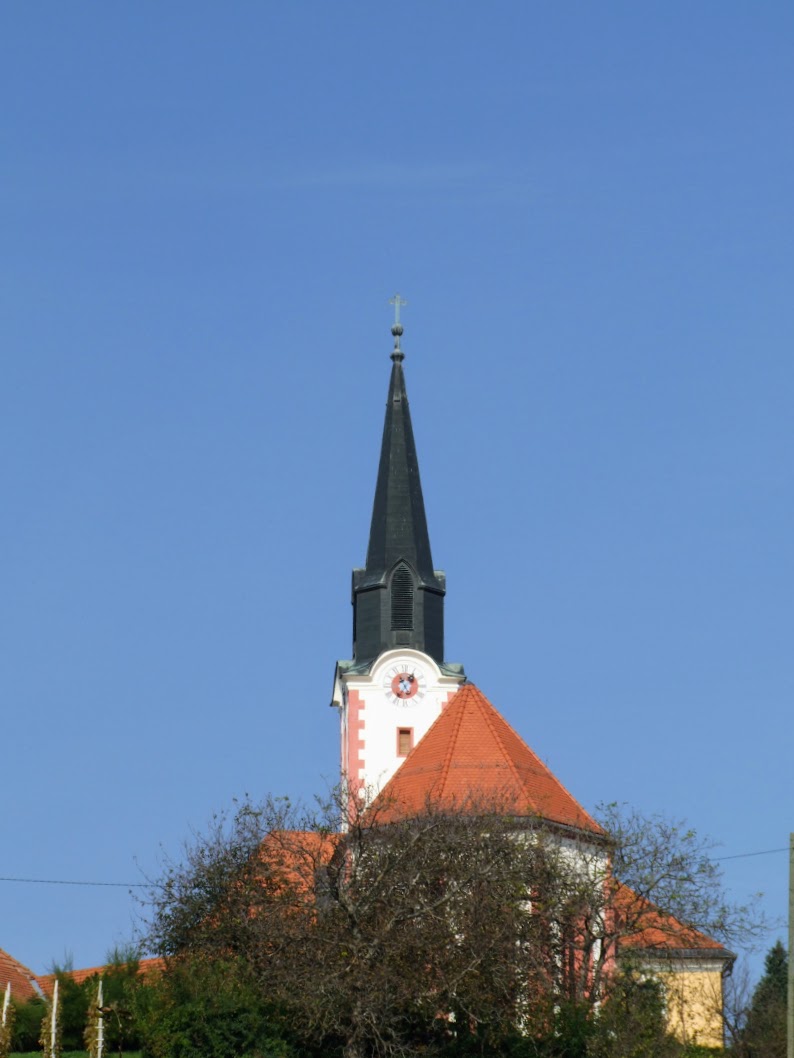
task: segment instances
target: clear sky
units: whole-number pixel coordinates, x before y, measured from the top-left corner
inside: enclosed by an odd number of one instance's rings
[[[0,7],[0,349],[0,700],[0,876],[136,883],[237,794],[310,796],[338,773],[337,718],[329,707],[334,661],[351,655],[350,569],[364,561],[390,363],[390,295],[405,296],[405,366],[436,566],[447,570],[447,660],[457,661],[585,806],[615,799],[682,817],[721,843],[724,856],[786,847],[794,822],[791,776],[794,735],[792,388],[794,8],[789,2],[426,3],[8,1]],[[38,972],[71,952],[76,966],[94,965],[131,934],[135,908],[127,890],[0,881],[0,945]],[[735,898],[763,889],[769,915],[786,914],[786,853],[724,861]]]

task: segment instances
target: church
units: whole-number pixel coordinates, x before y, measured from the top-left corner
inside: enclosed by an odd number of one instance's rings
[[[499,804],[499,811],[520,823],[517,834],[543,834],[572,862],[594,872],[608,897],[603,906],[613,928],[596,937],[592,949],[610,972],[628,966],[662,983],[669,1030],[684,1042],[719,1048],[723,1044],[722,985],[736,958],[717,941],[659,909],[612,874],[609,835],[502,716],[481,690],[468,681],[462,664],[446,661],[444,643],[445,573],[434,568],[406,386],[399,296],[395,296],[392,362],[366,562],[352,574],[353,658],[336,662],[331,705],[339,715],[341,783],[348,801],[365,810],[380,801],[382,820],[416,819],[428,804],[470,812],[476,804]],[[13,995],[22,999],[52,991],[52,978],[39,978],[0,950],[0,987],[12,981]],[[100,972],[101,968],[72,972],[76,982]],[[144,973],[161,968],[161,960],[143,960]]]
[[[446,660],[444,646],[445,575],[433,562],[405,379],[399,295],[395,295],[392,364],[366,560],[352,575],[353,639],[352,659],[337,662],[331,703],[340,718],[340,775],[348,796],[366,804],[377,798],[405,817],[430,802],[454,806],[473,793],[484,799],[495,798],[515,817],[536,819],[560,845],[596,864],[615,892],[612,912],[617,916],[630,906],[636,913],[631,927],[614,945],[613,966],[629,963],[663,982],[669,1029],[683,1041],[722,1047],[722,988],[736,957],[715,940],[665,914],[611,877],[608,835],[478,689],[467,681],[463,665]]]

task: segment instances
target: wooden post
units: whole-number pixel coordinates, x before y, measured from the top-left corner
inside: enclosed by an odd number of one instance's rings
[[[790,833],[789,887],[788,932],[788,977],[787,982],[788,986],[787,993],[787,1058],[794,1058],[794,833]]]
[[[53,992],[50,1031],[50,1052],[51,1058],[59,1058],[58,1054],[57,1045],[58,1012],[59,984],[57,976],[54,983]]]
[[[104,1058],[104,1020],[103,997],[103,979],[101,976],[98,985],[97,1001],[98,1013],[97,1040],[97,1058]]]

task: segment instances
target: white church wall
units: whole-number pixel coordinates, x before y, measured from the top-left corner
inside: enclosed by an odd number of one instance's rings
[[[365,787],[371,794],[378,793],[408,755],[400,753],[399,730],[410,730],[411,746],[417,745],[441,713],[448,700],[462,682],[462,678],[445,676],[431,657],[417,650],[402,648],[383,652],[369,674],[342,675],[339,698],[343,770],[349,783]],[[403,693],[398,686],[401,675],[413,681]]]

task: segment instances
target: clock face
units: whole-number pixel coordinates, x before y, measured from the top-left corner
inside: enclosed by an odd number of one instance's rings
[[[387,697],[393,704],[410,705],[418,703],[424,696],[426,689],[426,683],[424,674],[420,668],[410,662],[399,661],[388,668],[384,678],[383,685]]]
[[[397,698],[406,699],[414,696],[418,689],[418,684],[416,677],[413,673],[404,672],[396,675],[393,679],[391,686],[392,692]]]

